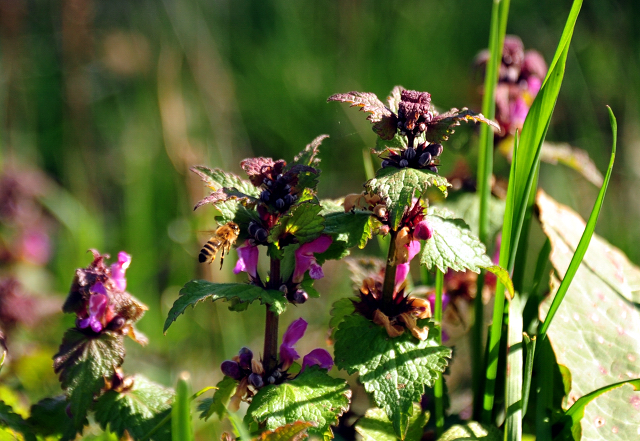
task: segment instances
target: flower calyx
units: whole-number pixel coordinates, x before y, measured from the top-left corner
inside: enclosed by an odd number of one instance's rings
[[[134,323],[142,317],[147,307],[125,291],[126,287],[125,273],[131,261],[131,256],[124,252],[119,252],[118,261],[109,266],[104,262],[110,256],[101,254],[96,250],[91,250],[93,257],[92,263],[86,268],[77,269],[69,294],[63,306],[63,312],[76,314],[76,328],[89,336],[96,336],[106,331],[116,332],[124,335],[128,335],[140,344],[146,344],[148,340],[133,327]]]

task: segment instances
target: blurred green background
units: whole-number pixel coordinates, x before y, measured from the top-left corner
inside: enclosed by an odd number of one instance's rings
[[[325,99],[335,93],[359,89],[385,97],[394,85],[431,92],[435,106],[480,108],[481,74],[473,69],[473,57],[488,44],[491,1],[297,1],[187,0],[183,1],[9,0],[0,2],[0,162],[4,175],[11,172],[20,179],[35,169],[44,174],[26,184],[41,210],[52,250],[48,264],[7,257],[2,265],[2,277],[16,276],[38,304],[54,305],[33,325],[18,324],[9,336],[10,359],[0,377],[8,387],[20,389],[31,402],[60,391],[49,360],[73,318],[58,313],[76,269],[90,263],[89,247],[114,256],[122,249],[134,256],[128,274],[128,290],[150,307],[139,327],[151,340],[145,349],[130,341],[124,372],[142,372],[161,384],[172,385],[182,369],[192,372],[195,391],[220,379],[219,363],[245,345],[257,351],[262,347],[263,309],[254,305],[244,314],[230,313],[224,304],[205,303],[189,311],[163,337],[162,324],[181,286],[190,279],[204,277],[218,281],[241,280],[232,274],[234,252],[223,269],[197,263],[197,253],[215,225],[213,207],[191,208],[207,192],[188,167],[201,164],[243,174],[238,162],[251,155],[290,159],[320,133],[331,135],[322,145],[321,199],[359,191],[364,180],[363,151],[375,145],[375,136],[363,114]],[[618,117],[620,145],[614,175],[597,231],[639,263],[640,172],[640,4],[636,1],[586,0],[578,20],[564,82],[547,140],[567,143],[586,150],[604,172],[612,144],[605,105],[610,105]],[[520,35],[527,49],[537,49],[550,62],[572,2],[543,0],[535,2],[512,1],[508,33]],[[281,322],[283,328],[300,315],[313,325],[300,346],[300,353],[324,344],[331,302],[351,292],[345,266],[328,262],[325,278],[316,284],[323,297],[287,311]],[[598,190],[577,173],[562,166],[542,165],[540,186],[557,199],[585,214],[589,212]],[[441,174],[451,170],[457,158],[465,156],[474,170],[476,140],[473,128],[460,128],[443,153]],[[7,221],[2,228],[3,247],[8,249],[21,226]],[[497,172],[506,175],[505,160],[496,159]],[[366,252],[379,253],[375,241]],[[218,430],[207,424],[200,433]]]

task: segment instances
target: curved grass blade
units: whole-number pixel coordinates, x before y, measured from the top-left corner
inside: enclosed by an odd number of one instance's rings
[[[435,403],[435,413],[436,435],[438,438],[442,435],[444,427],[444,377],[441,373],[436,380],[434,389]],[[434,318],[437,324],[440,326],[441,330],[437,338],[438,344],[442,345],[442,317],[444,274],[443,272],[436,268],[435,293]]]
[[[545,138],[563,79],[569,47],[576,21],[582,5],[582,0],[574,0],[554,57],[544,82],[529,111],[523,127],[518,149],[518,153],[512,164],[515,168],[515,183],[510,182],[507,197],[508,202],[502,234],[503,242],[501,246],[500,266],[507,267],[512,259],[511,254],[517,252],[517,248],[510,244],[505,244],[505,240],[511,242],[516,231],[524,231],[526,236],[527,229],[520,226],[513,227],[520,218],[521,206],[525,206],[525,216],[527,207],[532,204],[531,189],[536,186],[541,146]],[[490,423],[493,406],[498,363],[498,348],[501,337],[504,306],[503,287],[498,283],[496,290],[493,323],[490,331],[489,354],[487,365],[483,405],[482,422]],[[529,176],[533,170],[534,178],[529,184]],[[512,203],[512,209],[509,214],[509,207]],[[528,177],[525,181],[524,176]]]
[[[608,111],[613,134],[613,138],[612,151],[609,164],[603,184],[600,190],[592,211],[580,241],[560,286],[553,300],[548,313],[539,331],[539,340],[544,339],[551,322],[565,295],[573,278],[574,277],[585,254],[594,231],[610,179],[615,158],[617,141],[617,122],[614,114],[609,106],[607,106]]]
[[[495,117],[495,90],[497,86],[499,69],[506,30],[510,0],[494,0],[490,28],[489,48],[490,54],[485,75],[484,93],[482,107],[482,114],[492,121]],[[494,135],[489,126],[483,124],[480,128],[478,159],[478,192],[480,196],[480,203],[478,232],[480,241],[488,246],[489,217],[491,189],[490,183],[493,170],[493,143]],[[479,418],[481,395],[481,380],[484,367],[483,357],[484,351],[483,330],[484,305],[482,301],[482,296],[477,296],[474,305],[474,330],[472,334],[472,350],[474,405],[474,418]],[[485,271],[478,277],[477,292],[481,293],[483,288]]]

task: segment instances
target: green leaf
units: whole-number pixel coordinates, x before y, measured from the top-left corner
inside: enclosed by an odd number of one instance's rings
[[[307,430],[315,425],[313,422],[308,422],[298,421],[293,423],[283,426],[271,431],[263,432],[257,441],[300,441],[308,437]]]
[[[355,307],[353,303],[354,300],[359,300],[355,297],[348,298],[342,298],[333,303],[332,308],[330,312],[331,318],[329,322],[329,327],[331,330],[331,338],[335,340],[335,334],[340,324],[344,321],[346,317],[351,315],[355,312]]]
[[[339,416],[349,409],[351,392],[344,380],[330,377],[327,371],[316,366],[311,366],[298,375],[295,379],[278,385],[270,385],[263,388],[255,395],[247,411],[244,423],[248,425],[253,421],[263,424],[267,430],[273,430],[279,427],[299,421],[307,421],[317,423],[316,427],[309,428],[309,434],[321,437],[327,440],[333,437],[330,426],[337,424]]]
[[[70,328],[65,334],[58,353],[54,357],[54,371],[60,375],[60,380],[70,402],[70,409],[76,429],[81,429],[84,424],[87,413],[92,405],[94,397],[104,386],[104,377],[110,378],[118,367],[123,363],[125,351],[123,341],[125,336],[109,331],[103,332],[97,336],[88,336],[75,328]]]
[[[430,207],[425,218],[433,230],[433,237],[426,241],[422,249],[421,263],[431,270],[435,266],[443,272],[448,268],[458,271],[470,270],[478,273],[481,268],[494,273],[501,284],[508,289],[510,297],[514,297],[514,287],[507,270],[492,263],[490,258],[486,254],[486,248],[476,236],[472,234],[463,220],[454,218],[454,214],[447,210],[435,207]]]
[[[248,304],[256,300],[260,300],[263,305],[268,304],[273,312],[280,314],[286,309],[287,302],[283,295],[280,291],[272,290],[266,290],[258,286],[246,284],[234,283],[215,283],[203,280],[194,280],[189,282],[181,289],[179,298],[174,303],[165,322],[163,332],[165,332],[180,314],[184,313],[188,306],[195,306],[197,303],[210,298],[213,301],[220,300],[233,301]]]
[[[633,380],[628,380],[603,387],[586,395],[579,398],[563,416],[559,422],[554,425],[554,429],[561,425],[561,431],[554,439],[558,441],[580,441],[582,437],[582,432],[580,422],[583,418],[585,414],[585,407],[594,400],[602,395],[620,387],[627,385],[633,386],[634,391],[638,391],[640,387],[640,378]],[[606,420],[604,416],[602,421],[606,424]],[[632,389],[628,389],[630,393]],[[596,436],[594,439],[598,439]]]
[[[351,107],[355,106],[360,107],[362,111],[372,113],[366,118],[374,124],[373,129],[375,133],[383,139],[392,139],[397,132],[396,117],[378,98],[375,94],[368,92],[361,92],[354,91],[342,94],[336,94],[329,97],[327,101],[335,101],[351,103]]]
[[[482,425],[474,420],[463,425],[454,425],[443,434],[437,441],[502,441],[504,437],[498,428],[492,425]]]
[[[311,143],[306,146],[304,150],[294,157],[292,165],[297,164],[316,167],[319,164],[320,160],[317,156],[319,153],[318,149],[323,140],[330,136],[325,134],[326,135],[321,135],[315,138]]]
[[[104,431],[109,429],[120,437],[124,436],[125,431],[134,439],[138,439],[146,434],[169,414],[171,407],[170,403],[174,395],[172,390],[152,382],[140,375],[135,375],[133,379],[133,388],[120,392],[110,390],[99,398],[95,406],[95,418]],[[151,439],[156,440],[171,440],[170,424],[166,424],[154,433]]]
[[[227,413],[226,405],[227,405],[232,395],[234,394],[237,387],[237,381],[230,377],[225,376],[225,377],[215,385],[217,389],[214,393],[212,398],[205,399],[198,405],[198,409],[201,413],[199,417],[202,419],[207,420],[215,413],[221,421]]]
[[[364,416],[357,421],[355,429],[361,436],[363,441],[397,441],[391,421],[388,419],[383,409],[373,408],[367,410]],[[419,404],[413,403],[413,414],[409,421],[408,429],[404,441],[421,441],[423,434],[423,429],[429,419],[429,412],[423,412]]]
[[[60,440],[72,440],[76,438],[76,428],[73,421],[66,412],[66,408],[69,403],[65,395],[61,395],[53,398],[46,398],[31,406],[28,424],[33,427],[37,434],[46,437],[57,435]],[[88,425],[88,421],[85,419],[82,426]]]
[[[277,224],[271,230],[269,237],[269,242],[277,244],[280,238],[284,237],[285,235],[290,234],[296,237],[300,243],[304,243],[309,242],[319,237],[324,229],[324,218],[318,214],[323,209],[320,205],[307,202],[294,206],[291,213],[280,218]]]
[[[0,427],[5,427],[16,433],[20,433],[25,441],[36,441],[36,437],[31,431],[31,429],[25,420],[19,415],[14,412],[12,408],[3,401],[0,400]]]
[[[214,219],[221,225],[230,222],[234,222],[241,227],[241,233],[239,237],[240,242],[247,237],[245,231],[251,221],[260,221],[259,215],[255,210],[245,207],[240,201],[234,200],[230,200],[216,204],[215,207],[221,214]]]
[[[372,394],[376,405],[384,409],[393,426],[396,435],[402,439],[407,432],[410,418],[413,414],[413,403],[419,402],[426,386],[433,387],[436,379],[444,370],[447,364],[447,358],[451,356],[451,349],[437,344],[436,337],[439,332],[433,323],[426,320],[419,321],[418,326],[429,326],[429,338],[423,341],[417,339],[407,332],[396,338],[389,338],[384,328],[375,324],[357,313],[344,318],[335,335],[334,357],[337,366],[351,374],[358,372],[360,380],[368,393]]]
[[[610,244],[605,254],[599,246],[588,248],[584,260],[580,265],[546,333],[559,363],[570,370],[572,381],[568,396],[570,405],[579,398],[599,389],[615,383],[640,377],[640,310],[637,305],[629,301],[620,290],[620,284],[610,284],[610,266],[605,263],[612,255],[623,254]],[[585,416],[581,421],[583,440],[624,440],[637,438],[637,428],[640,424],[640,393],[634,392],[627,386],[607,393],[599,397],[586,407]],[[584,230],[584,223],[576,224],[580,219],[577,214],[540,193],[538,197],[542,225],[551,242],[552,248],[550,259],[560,277],[566,272],[574,252],[565,236],[577,234],[574,229]],[[548,313],[560,284],[556,277],[551,278],[551,295],[540,304],[540,316],[543,320]],[[600,257],[602,265],[591,267],[585,263],[586,256],[592,254],[590,258]],[[625,270],[624,275],[637,273],[640,269],[630,264]],[[565,220],[574,219],[569,224],[562,226],[556,222],[555,215]],[[597,243],[595,234],[591,243]]]
[[[454,127],[458,126],[463,122],[467,122],[484,123],[492,127],[498,132],[500,132],[499,125],[495,122],[486,118],[481,114],[476,113],[466,108],[460,110],[454,108],[440,115],[435,115],[432,121],[427,124],[426,140],[431,143],[440,143],[449,139],[450,135],[454,134]]]
[[[195,166],[190,169],[195,173],[198,174],[208,187],[215,191],[225,188],[233,188],[247,195],[255,197],[259,197],[260,193],[260,189],[254,186],[250,181],[241,179],[241,178],[234,174],[226,172],[220,169],[214,169],[204,166]]]
[[[300,248],[301,244],[291,244],[282,248],[282,256],[280,266],[280,274],[281,280],[288,280],[292,275],[295,270],[296,260],[295,252]]]
[[[460,219],[454,219],[450,217],[441,217],[443,212],[439,211],[440,215],[428,214],[425,218],[433,230],[433,237],[424,242],[421,257],[421,264],[426,266],[430,270],[436,267],[442,272],[446,272],[448,268],[458,271],[470,270],[479,273],[481,269],[485,269],[495,274],[508,289],[513,297],[513,286],[506,270],[492,263],[491,259],[486,254],[486,248],[475,235],[473,235],[464,222]],[[436,212],[430,209],[430,213]]]
[[[311,278],[307,271],[304,277],[303,281],[300,284],[300,288],[306,292],[309,296],[311,298],[320,298],[320,294],[313,286],[315,280]]]
[[[476,193],[465,193],[458,196],[455,200],[447,199],[445,203],[445,207],[453,212],[467,223],[474,234],[479,236],[478,230],[480,210],[480,196]],[[488,228],[487,237],[492,240],[502,227],[505,210],[505,201],[492,196],[489,199]]]
[[[399,225],[406,207],[411,207],[413,197],[420,197],[431,186],[436,186],[446,195],[449,184],[445,178],[426,170],[421,170],[409,168],[398,169],[394,167],[387,167],[379,170],[376,175],[376,178],[369,181],[365,184],[365,188],[371,193],[379,194],[385,202],[389,210],[389,218],[393,229],[397,229]]]
[[[325,215],[325,225],[323,233],[332,236],[334,242],[344,242],[345,248],[351,248],[357,245],[361,250],[365,246],[368,240],[371,239],[374,227],[375,218],[372,217],[372,213],[367,211],[353,211],[345,213],[343,209],[339,212],[335,212]]]

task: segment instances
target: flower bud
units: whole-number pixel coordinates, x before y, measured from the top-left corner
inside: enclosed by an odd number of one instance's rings
[[[431,153],[427,152],[423,152],[425,153],[422,153],[418,161],[418,162],[420,166],[424,166],[430,163],[432,159],[432,157]]]
[[[248,380],[249,378],[249,383],[258,389],[263,387],[264,386],[264,382],[262,376],[254,373],[253,373],[249,375]]]
[[[284,201],[287,205],[291,205],[292,204],[294,200],[292,195],[290,194],[288,194],[284,196]]]
[[[278,209],[283,209],[285,205],[285,201],[281,198],[280,198],[276,200],[275,204]]]
[[[270,198],[270,192],[269,190],[265,190],[261,193],[260,198],[263,202],[268,202]]]
[[[259,228],[256,232],[255,237],[259,242],[264,242],[267,240],[268,234],[267,230],[263,228]]]
[[[221,370],[223,374],[232,378],[236,380],[239,380],[244,376],[239,365],[237,362],[230,360],[225,360],[221,365]]]
[[[116,316],[108,323],[107,328],[108,330],[115,331],[122,329],[126,322],[125,318],[121,316]]]
[[[251,363],[252,357],[253,359],[253,354],[251,350],[245,347],[243,347],[239,352],[239,364],[242,369],[250,369]]]
[[[381,166],[383,168],[385,168],[389,166],[390,162],[389,160],[383,160]]]
[[[308,294],[303,290],[299,289],[295,291],[295,292],[292,296],[291,300],[292,302],[297,304],[301,304],[305,303],[308,299]]]
[[[255,237],[256,234],[260,226],[257,222],[252,222],[249,224],[248,231],[249,235]]]
[[[421,132],[425,132],[427,129],[427,125],[424,123],[420,123],[418,126],[418,130]]]
[[[401,159],[399,162],[399,166],[402,168],[404,168],[408,166],[408,161],[405,159]]]
[[[437,166],[433,165],[431,165],[426,168],[434,173],[438,173],[438,169]]]
[[[410,161],[411,160],[416,156],[416,151],[414,148],[410,147],[404,151],[404,157],[408,160]]]
[[[443,146],[440,144],[434,143],[427,146],[426,151],[427,151],[434,157],[440,156],[443,150]]]

